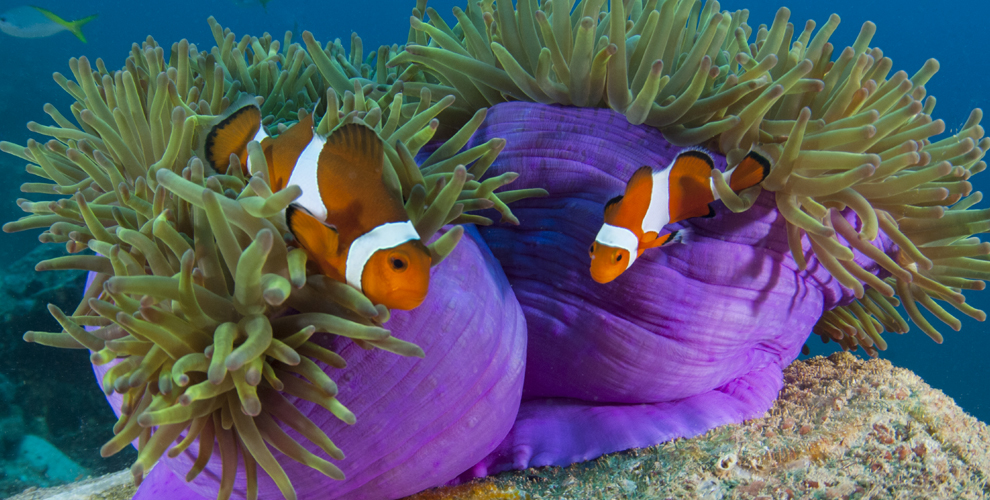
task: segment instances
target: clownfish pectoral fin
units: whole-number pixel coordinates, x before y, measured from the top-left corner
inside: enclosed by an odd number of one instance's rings
[[[680,229],[672,232],[659,235],[656,233],[647,233],[653,235],[653,239],[648,243],[641,243],[640,247],[641,251],[652,248],[664,247],[676,243],[684,243],[686,238],[689,234],[688,229]]]
[[[757,185],[765,179],[770,170],[770,162],[766,157],[755,151],[751,151],[747,155],[740,163],[729,171],[726,176],[726,180],[732,190],[737,193],[750,187]]]
[[[202,132],[200,156],[204,161],[218,173],[225,174],[229,167],[231,154],[236,154],[241,162],[242,171],[247,175],[247,154],[246,145],[253,140],[260,141],[268,135],[264,133],[261,122],[262,115],[254,95],[244,94]]]
[[[310,259],[315,261],[325,274],[329,274],[329,264],[326,258],[332,255],[336,255],[339,244],[339,234],[337,229],[319,220],[304,209],[294,204],[290,204],[286,209],[286,222],[291,232],[299,244],[309,255]]]
[[[710,155],[701,150],[686,150],[677,155],[671,167],[669,196],[670,216],[670,223],[678,222],[693,217],[702,217],[708,215],[711,211],[709,204],[715,201],[710,186],[711,171],[714,167],[714,162]]]
[[[666,233],[662,235],[655,232],[650,232],[645,235],[640,244],[640,249],[643,250],[660,247],[666,245],[669,241],[674,233]]]
[[[686,241],[686,237],[689,235],[689,231],[685,229],[680,229],[682,230],[677,230],[670,233],[668,239],[660,246],[667,246],[676,243],[683,243]]]

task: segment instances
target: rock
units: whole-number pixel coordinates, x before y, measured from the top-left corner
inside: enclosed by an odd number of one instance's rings
[[[117,472],[84,480],[73,484],[43,489],[31,488],[7,500],[130,500],[136,489],[133,483],[133,477],[129,470],[124,470]]]
[[[39,272],[35,271],[35,265],[41,261],[67,255],[64,246],[42,243],[15,261],[3,266],[2,285],[0,289],[0,320],[14,330],[38,329],[36,318],[48,317],[47,304],[53,302],[64,308],[74,309],[79,300],[86,273],[82,271],[57,271]],[[18,337],[10,336],[19,341]],[[7,337],[6,341],[13,340]]]
[[[738,424],[721,426],[695,438],[676,440],[652,447],[611,454],[587,463],[510,472],[470,484],[488,485],[507,490],[518,489],[533,498],[855,498],[933,498],[978,499],[990,495],[990,432],[986,424],[967,414],[940,390],[933,389],[910,370],[895,367],[887,360],[863,360],[845,352],[792,363],[784,372],[785,386],[767,415]],[[418,500],[435,497],[414,496],[407,500]],[[529,479],[538,470],[540,481]]]
[[[40,437],[28,434],[24,436],[19,445],[17,456],[18,461],[47,478],[52,482],[68,482],[75,481],[86,476],[89,472],[77,464],[60,450]]]
[[[25,432],[25,425],[21,408],[16,406],[10,406],[8,409],[8,414],[0,416],[0,453],[4,456],[9,455],[8,451],[20,441]]]

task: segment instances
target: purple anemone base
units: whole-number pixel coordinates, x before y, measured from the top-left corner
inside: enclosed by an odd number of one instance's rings
[[[522,174],[511,188],[547,188],[549,197],[523,200],[512,206],[520,226],[496,225],[479,230],[502,265],[527,318],[529,339],[523,400],[515,426],[497,450],[465,474],[462,479],[532,466],[564,465],[629,448],[651,446],[670,439],[697,435],[714,427],[759,416],[769,408],[782,386],[782,369],[794,360],[823,311],[851,300],[852,295],[809,255],[807,271],[799,271],[787,248],[784,220],[775,208],[773,194],[765,191],[752,209],[736,215],[717,202],[715,217],[688,220],[680,225],[690,232],[685,242],[647,251],[619,279],[604,285],[591,280],[588,249],[603,222],[603,203],[622,192],[627,181],[640,166],[665,167],[682,148],[669,144],[655,128],[630,125],[622,115],[606,109],[583,109],[525,103],[507,103],[493,107],[468,147],[501,137],[508,141],[488,175],[512,171]],[[856,253],[857,262],[876,273],[877,264]],[[713,153],[717,168],[725,170],[725,158]],[[887,250],[890,242],[883,236],[873,243]],[[858,224],[851,211],[845,217]]]
[[[346,459],[332,461],[347,475],[344,481],[335,481],[272,450],[292,482],[299,498],[394,499],[448,482],[492,451],[508,432],[516,416],[520,399],[526,347],[526,328],[523,314],[500,267],[471,227],[453,253],[432,271],[430,291],[423,305],[412,311],[393,311],[387,326],[396,337],[418,344],[426,353],[425,359],[405,358],[380,350],[365,351],[348,340],[337,337],[324,343],[349,362],[346,369],[323,368],[339,385],[339,399],[356,415],[357,423],[349,427],[321,407],[303,400],[294,403],[344,451]],[[220,458],[217,452],[206,469],[190,484],[184,480],[198,449],[196,444],[173,460],[164,456],[140,486],[135,499],[197,500],[216,497],[220,479]],[[259,469],[259,498],[283,498],[269,476]],[[245,499],[246,479],[243,468],[239,470],[232,498]],[[285,431],[319,457],[324,453],[296,432],[284,426]],[[119,414],[121,396],[115,393],[107,399]],[[98,381],[109,366],[94,367]]]

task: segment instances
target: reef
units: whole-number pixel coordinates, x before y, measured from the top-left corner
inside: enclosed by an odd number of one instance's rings
[[[457,23],[449,24],[422,0],[414,8],[407,42],[365,53],[359,37],[322,44],[305,31],[301,39],[237,36],[209,19],[216,46],[205,51],[184,40],[165,48],[150,38],[133,49],[119,71],[84,58],[70,60],[72,80],[56,72],[55,80],[74,98],[69,119],[51,105],[44,108],[56,125],[27,124],[50,141],[0,145],[0,149],[29,162],[27,172],[43,179],[21,191],[61,196],[57,202],[17,201],[28,216],[3,226],[5,231],[45,228],[40,241],[64,244],[71,255],[42,261],[37,270],[79,269],[91,273],[82,302],[72,312],[49,306],[62,331],[28,331],[25,341],[90,351],[98,380],[120,419],[102,453],[109,456],[137,440],[139,455],[131,470],[142,498],[303,496],[326,493],[394,498],[448,481],[538,465],[564,465],[616,451],[653,445],[761,415],[772,405],[808,333],[875,355],[887,346],[881,332],[906,332],[910,321],[939,343],[942,337],[921,309],[958,331],[960,323],[941,303],[982,321],[986,315],[966,303],[962,291],[984,289],[990,246],[972,235],[990,229],[990,211],[971,209],[981,198],[967,179],[987,167],[982,158],[989,145],[976,109],[958,133],[946,137],[924,86],[939,68],[933,59],[911,77],[870,44],[876,27],[867,21],[853,45],[838,53],[828,40],[840,18],[797,31],[782,8],[771,25],[749,26],[748,11],[721,11],[718,1],[519,1],[514,8],[483,0],[453,11]],[[282,134],[293,121],[312,116],[321,136],[354,121],[375,129],[386,147],[383,180],[403,196],[407,214],[431,252],[433,287],[425,305],[409,312],[389,311],[352,288],[314,272],[285,224],[283,210],[302,193],[297,185],[273,193],[264,167],[253,177],[237,168],[213,173],[197,155],[199,133],[243,94],[256,95],[267,133]],[[694,236],[683,245],[651,252],[620,280],[600,287],[589,278],[587,249],[606,202],[641,165],[665,166],[679,147],[704,146],[717,156],[711,183],[722,201],[712,218],[684,222]],[[756,148],[774,163],[762,186],[734,194],[721,174]],[[257,142],[245,148],[253,166],[267,162]]]
[[[781,395],[767,414],[745,422],[727,425],[693,438],[680,439],[652,447],[610,454],[588,462],[564,467],[544,467],[508,472],[459,486],[432,489],[413,496],[409,500],[481,500],[505,498],[682,498],[708,496],[730,499],[774,498],[785,495],[802,498],[858,498],[868,494],[876,498],[928,497],[975,499],[990,493],[990,456],[990,436],[986,424],[967,414],[941,391],[932,388],[911,372],[879,359],[863,360],[846,353],[793,362],[785,371],[786,383]],[[106,498],[130,498],[135,488],[122,477],[108,476],[97,490]],[[19,495],[14,500],[45,498],[41,491]],[[85,482],[72,488],[89,487]]]
[[[879,359],[863,360],[845,352],[795,362],[785,369],[785,386],[770,410],[759,418],[720,427],[693,438],[674,440],[661,445],[606,455],[593,461],[562,467],[543,467],[505,473],[472,483],[503,492],[518,491],[530,498],[713,498],[736,499],[803,498],[945,498],[978,499],[990,494],[990,432],[986,424],[965,413],[953,400],[909,371]],[[423,498],[444,498],[445,489],[438,489]],[[484,494],[462,498],[485,499]]]

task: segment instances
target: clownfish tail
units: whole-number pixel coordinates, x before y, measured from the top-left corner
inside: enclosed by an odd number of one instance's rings
[[[739,164],[726,173],[726,180],[732,190],[737,193],[760,183],[766,178],[769,173],[771,165],[769,159],[755,151],[750,151]]]

